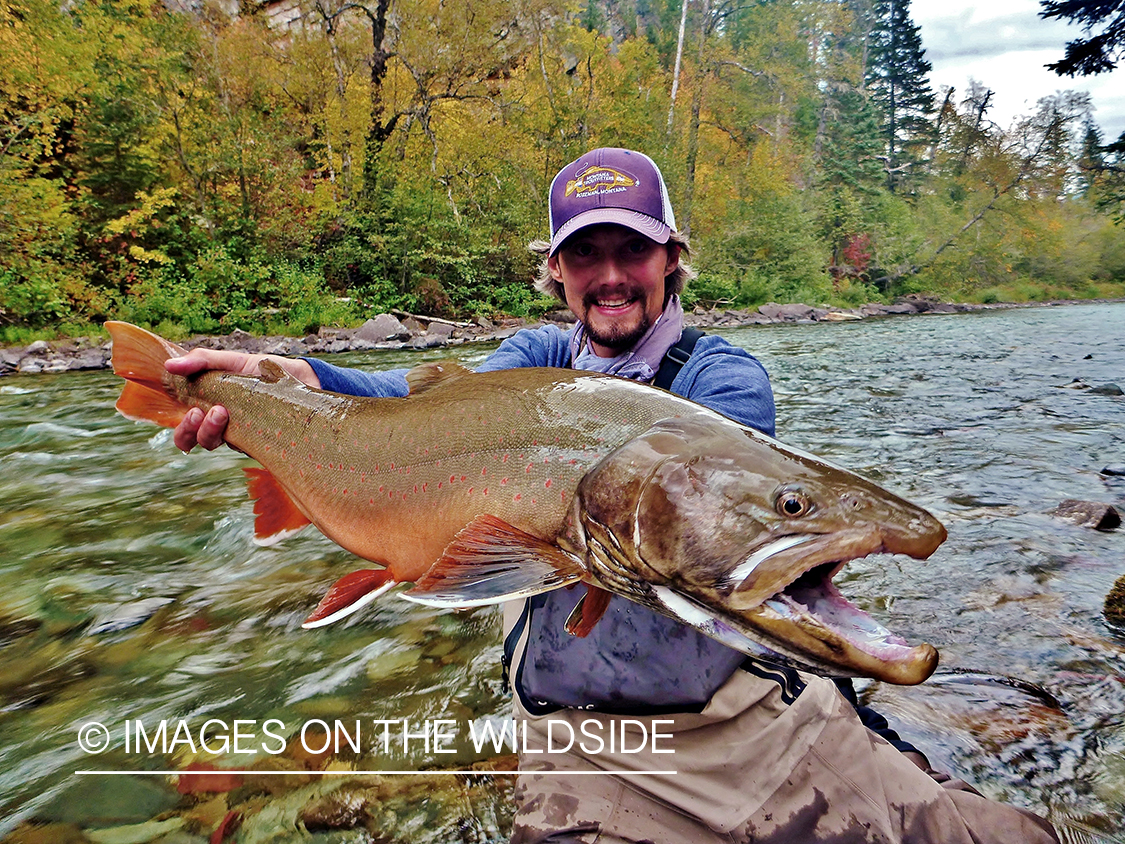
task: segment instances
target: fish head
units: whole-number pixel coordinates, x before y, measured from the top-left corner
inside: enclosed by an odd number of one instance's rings
[[[912,648],[842,597],[831,581],[847,561],[878,553],[901,554],[920,559],[930,556],[946,537],[944,526],[929,513],[863,478],[735,423],[706,416],[666,419],[605,457],[584,476],[577,491],[571,521],[574,543],[583,547],[592,577],[609,589],[677,618],[745,652],[761,656],[763,644],[777,659],[822,674],[873,677],[899,683],[921,683],[936,667],[937,653],[929,644]]]

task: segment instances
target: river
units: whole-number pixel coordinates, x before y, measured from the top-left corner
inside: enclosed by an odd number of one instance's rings
[[[267,549],[251,543],[253,515],[240,470],[250,463],[232,450],[182,456],[166,431],[125,421],[112,410],[121,382],[107,372],[8,377],[0,381],[0,566],[6,585],[0,595],[0,838],[33,820],[104,841],[204,842],[229,806],[244,813],[238,841],[505,842],[510,822],[511,778],[437,773],[313,777],[289,773],[315,764],[295,749],[302,726],[314,746],[320,721],[363,733],[359,755],[344,742],[329,768],[345,772],[462,770],[497,753],[473,750],[469,730],[500,722],[509,709],[500,674],[500,622],[494,608],[444,613],[390,599],[335,627],[307,632],[298,626],[326,586],[356,561],[312,531]],[[757,355],[769,370],[778,401],[778,437],[872,478],[936,513],[949,529],[949,540],[927,562],[858,561],[836,579],[846,594],[910,641],[931,641],[942,653],[937,675],[919,688],[861,682],[862,696],[929,755],[933,764],[971,782],[987,795],[1037,810],[1092,834],[1125,838],[1125,637],[1106,626],[1101,611],[1104,596],[1125,569],[1125,530],[1099,532],[1047,514],[1064,499],[1100,500],[1125,511],[1125,479],[1100,474],[1105,466],[1125,464],[1125,398],[1074,386],[1125,385],[1125,303],[880,319],[851,323],[753,327],[719,332]],[[206,761],[263,771],[227,793],[180,795],[173,771]],[[450,356],[440,351],[351,355],[348,364],[384,368]],[[472,366],[489,348],[460,347],[461,359]]]

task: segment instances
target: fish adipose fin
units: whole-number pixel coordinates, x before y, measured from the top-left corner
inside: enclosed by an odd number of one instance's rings
[[[415,587],[399,596],[417,603],[438,607],[466,607],[498,603],[506,600],[523,598],[575,583],[581,579],[582,571],[576,559],[555,545],[526,533],[491,515],[480,515],[461,530],[446,548],[442,556],[416,583]]]
[[[409,386],[409,395],[415,396],[442,383],[468,375],[473,375],[472,371],[456,363],[446,361],[421,364],[414,367],[407,372],[405,377]]]
[[[110,321],[105,324],[113,339],[111,364],[115,373],[128,380],[116,405],[117,410],[126,418],[136,421],[149,421],[165,427],[175,427],[181,422],[189,407],[167,394],[167,373],[164,366],[166,360],[186,354],[184,349],[130,323]]]
[[[262,468],[244,468],[248,481],[249,497],[254,500],[255,526],[255,543],[261,545],[272,545],[299,531],[312,523],[270,472]]]
[[[353,572],[341,578],[333,584],[315,609],[301,625],[304,629],[312,629],[333,623],[357,611],[395,586],[396,582],[388,570],[384,569],[373,570],[369,569]]]
[[[607,610],[612,595],[607,591],[591,584],[587,583],[587,590],[582,596],[568,617],[564,626],[567,632],[576,637],[585,638],[591,631]]]

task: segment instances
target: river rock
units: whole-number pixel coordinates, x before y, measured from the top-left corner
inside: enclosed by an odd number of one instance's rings
[[[154,597],[123,604],[96,619],[88,631],[88,635],[97,635],[125,630],[141,624],[153,615],[162,607],[173,602],[174,598],[166,597]]]
[[[1125,628],[1125,575],[1121,575],[1117,580],[1105,599],[1104,614],[1108,622],[1118,627]]]
[[[1089,392],[1093,395],[1120,396],[1125,395],[1125,393],[1119,385],[1112,383],[1108,383],[1103,385],[1094,386],[1090,388]]]
[[[1100,474],[1113,477],[1114,476],[1125,476],[1125,465],[1112,465],[1104,467],[1100,470]]]
[[[387,313],[383,313],[367,321],[355,332],[354,339],[377,343],[386,342],[392,340],[404,340],[409,338],[409,332],[397,318]]]
[[[1091,527],[1097,530],[1108,531],[1115,529],[1121,524],[1120,516],[1114,507],[1103,503],[1069,499],[1064,501],[1050,513],[1081,526]]]

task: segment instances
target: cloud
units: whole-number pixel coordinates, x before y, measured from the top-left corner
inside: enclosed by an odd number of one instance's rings
[[[1092,77],[1079,78],[1059,77],[1044,66],[1062,57],[1067,41],[1079,36],[1082,29],[1057,21],[1038,18],[1038,0],[912,0],[911,17],[920,30],[927,57],[934,67],[930,78],[935,91],[948,84],[962,93],[973,78],[995,91],[992,119],[1001,125],[1009,125],[1017,116],[1033,112],[1039,99],[1062,90],[1089,91],[1095,110],[1094,117],[1110,140],[1125,130],[1125,69]]]

